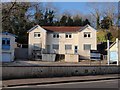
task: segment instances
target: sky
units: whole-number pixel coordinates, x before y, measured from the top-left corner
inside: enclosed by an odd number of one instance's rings
[[[120,0],[17,0],[19,2],[116,2],[120,1]],[[16,0],[1,0],[3,2],[7,2],[14,1]]]
[[[55,2],[57,3],[53,2],[54,6],[59,8],[61,13],[68,10],[69,11],[71,11],[71,13],[74,12],[79,12],[77,11],[84,13],[89,13],[89,9],[88,11],[89,7],[85,6],[87,5],[87,2]]]
[[[52,5],[52,6],[56,7],[59,11],[56,12],[62,13],[66,11],[71,12],[69,13],[80,12],[84,14],[86,14],[91,13],[92,9],[90,5],[89,7],[89,3],[97,2],[99,6],[101,4],[102,7],[101,8],[102,10],[104,6],[105,9],[107,5],[105,2],[109,2],[110,3],[111,2],[115,4],[117,8],[118,1],[120,0],[16,0],[19,2],[25,1],[23,2],[27,1],[28,2],[38,2],[51,3]],[[12,1],[16,1],[14,0],[0,0],[6,2]]]
[[[51,6],[55,7],[59,10],[57,12],[61,13],[60,14],[66,11],[73,14],[78,12],[79,13],[86,14],[90,14],[94,9],[92,8],[94,8],[93,4],[97,6],[96,7],[100,9],[101,10],[105,10],[103,9],[108,8],[108,4],[110,8],[112,5],[116,7],[115,8],[116,12],[118,12],[117,8],[118,10],[118,2],[99,2],[95,3],[91,2],[54,2],[48,3],[50,2],[45,2],[45,4],[43,5],[51,4]]]
[[[40,2],[38,1],[42,2],[43,6],[47,6],[48,5],[50,7],[55,7],[57,11],[56,10],[57,14],[58,15],[55,15],[57,19],[61,19],[60,18],[63,14],[65,12],[70,13],[71,16],[78,14],[81,16],[85,16],[85,18],[89,19],[92,23],[93,19],[93,17],[92,19],[90,15],[92,15],[91,12],[94,12],[94,4],[95,6],[96,7],[100,9],[98,10],[103,10],[104,12],[107,7],[109,10],[108,6],[109,4],[109,7],[112,7],[113,4],[115,7],[115,13],[118,13],[118,2],[119,0],[101,0],[101,2],[98,2],[98,0],[83,0],[85,1],[81,0],[69,0],[69,3],[68,0],[28,0],[26,1],[36,2],[34,1]],[[6,1],[12,1],[10,0],[2,0],[2,1],[6,2],[4,1],[8,2]],[[17,0],[20,1],[24,1],[22,0]],[[101,19],[104,17],[99,18]],[[34,11],[31,12],[34,13]],[[90,1],[90,2],[86,2],[89,1]],[[96,1],[94,2],[91,1]],[[23,0],[25,1],[27,0]],[[107,1],[108,1],[109,1],[108,3]],[[110,1],[112,1],[111,3]]]

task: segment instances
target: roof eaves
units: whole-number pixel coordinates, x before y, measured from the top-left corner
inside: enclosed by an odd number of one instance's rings
[[[3,35],[10,35],[14,37],[18,37],[19,36],[6,32],[2,32]]]
[[[86,25],[79,30],[80,31],[84,30],[86,28],[90,26],[88,24]]]
[[[38,27],[40,26],[38,25],[35,26],[26,32],[28,33],[32,31]]]

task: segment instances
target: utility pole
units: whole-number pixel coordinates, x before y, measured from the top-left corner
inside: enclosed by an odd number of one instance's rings
[[[119,64],[119,50],[118,52],[119,48],[119,42],[117,37],[116,41],[117,47],[116,46],[117,50],[117,67]]]
[[[117,65],[119,65],[120,59],[120,37],[118,40],[118,61]],[[119,32],[120,32],[120,31],[119,30]]]
[[[107,43],[107,49],[108,47],[107,52],[107,57],[108,65],[110,65],[110,33],[108,31],[107,36],[107,40],[108,38]]]
[[[117,65],[119,65],[120,57],[120,2],[119,0],[118,7],[118,61]]]
[[[109,46],[109,40],[107,40],[107,49],[108,47],[107,53],[107,57],[108,65],[110,65],[110,46],[109,48],[110,44]]]

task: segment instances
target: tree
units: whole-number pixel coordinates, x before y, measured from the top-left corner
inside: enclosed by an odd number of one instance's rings
[[[49,10],[48,17],[48,21],[49,25],[53,25],[53,21],[55,14],[54,16],[54,11],[53,10]]]
[[[36,20],[34,20],[36,24],[43,25],[43,15],[44,17],[43,13],[43,9],[42,11],[41,6],[42,8],[41,3],[36,3],[31,6],[35,9],[34,18]]]
[[[73,20],[69,15],[67,22],[67,26],[73,26],[74,24],[73,25]]]
[[[67,16],[65,15],[63,15],[60,20],[60,24],[61,26],[65,26],[67,22]]]
[[[5,3],[8,5],[3,5],[3,7],[2,11],[3,17],[6,17],[6,19],[3,18],[2,23],[3,31],[5,31],[9,32],[18,36],[17,41],[18,39],[18,43],[25,43],[29,42],[27,40],[27,30],[28,30],[32,27],[32,23],[31,22],[27,20],[26,11],[27,13],[29,6],[30,8],[30,3],[18,2],[17,1],[14,5],[14,8],[13,6],[11,10],[10,8],[9,16],[6,16],[5,10],[6,12],[9,7],[10,5],[11,7],[11,3]]]
[[[95,17],[96,26],[97,30],[100,29],[100,14],[101,16],[99,9],[95,8],[94,11],[95,12],[91,14]]]
[[[90,26],[90,23],[88,19],[85,19],[85,21],[83,21],[83,26],[87,25],[88,23]]]
[[[73,17],[74,22],[74,26],[82,26],[83,22],[82,24],[82,18],[78,15],[77,15]]]
[[[106,38],[107,32],[104,30],[99,30],[97,33],[97,42],[99,43],[108,41],[107,40],[107,36]]]
[[[89,3],[88,5],[91,9],[92,10],[91,13],[93,20],[93,22],[96,28],[98,31],[100,28],[100,19],[102,14],[101,7],[102,9],[102,4],[101,4],[94,2],[93,3]],[[94,22],[95,22],[96,23],[94,23]]]
[[[108,29],[112,26],[112,22],[111,17],[110,19],[107,15],[107,17],[104,17],[102,21],[101,19],[101,28],[104,29]]]
[[[11,2],[9,3],[2,3],[2,21],[3,23],[6,19],[7,21],[7,19],[11,13],[14,8],[16,4],[16,2]]]

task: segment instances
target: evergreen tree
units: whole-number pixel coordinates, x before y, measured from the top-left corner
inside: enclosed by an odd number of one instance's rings
[[[74,22],[74,26],[82,26],[82,18],[77,15],[73,18]]]
[[[108,17],[104,17],[102,21],[101,19],[101,28],[104,29],[109,29],[112,25],[112,20]]]
[[[88,19],[85,19],[85,21],[83,21],[83,26],[87,25],[88,23],[90,26],[90,23]]]
[[[73,26],[74,24],[73,25],[73,20],[69,15],[67,22],[67,26]]]
[[[65,15],[63,15],[60,20],[60,26],[66,26],[67,20],[67,16]]]

